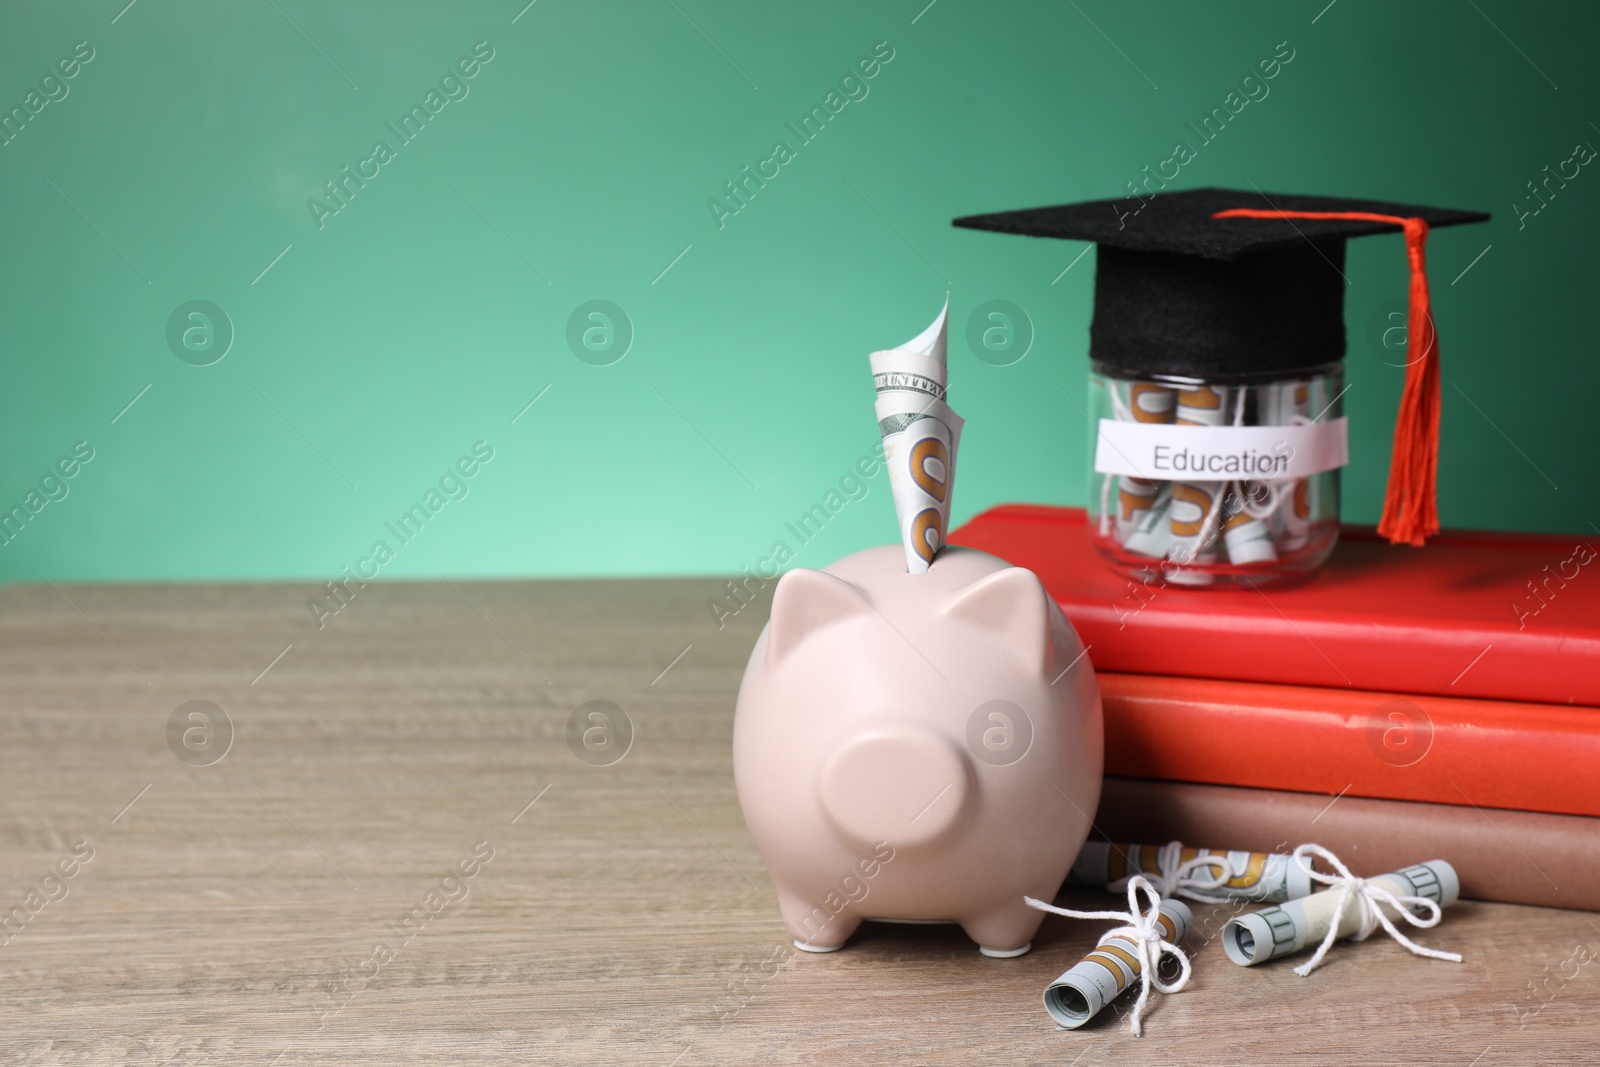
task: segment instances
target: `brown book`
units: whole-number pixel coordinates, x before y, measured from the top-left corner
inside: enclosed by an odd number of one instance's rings
[[[1311,841],[1333,850],[1357,876],[1373,876],[1436,857],[1449,861],[1459,873],[1463,898],[1600,911],[1600,818],[1485,809],[1463,806],[1107,777],[1095,823],[1099,834],[1118,842],[1162,844],[1175,839],[1192,846],[1236,850],[1282,852]]]

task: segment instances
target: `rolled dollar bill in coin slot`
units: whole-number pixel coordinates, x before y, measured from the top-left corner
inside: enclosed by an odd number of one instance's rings
[[[1208,898],[1268,902],[1281,902],[1308,896],[1313,892],[1314,884],[1308,873],[1287,854],[1219,850],[1204,848],[1184,847],[1175,851],[1170,864],[1173,869],[1198,857],[1215,857],[1227,865],[1228,877],[1220,886],[1195,887],[1192,895],[1200,899]],[[1081,883],[1102,888],[1136,873],[1166,879],[1169,872],[1164,867],[1161,854],[1167,846],[1143,845],[1090,841],[1085,843],[1071,871],[1072,877]],[[1214,866],[1203,866],[1195,873],[1214,876],[1199,881],[1213,881],[1222,872]]]
[[[948,529],[954,476],[963,421],[946,403],[948,300],[936,320],[921,335],[896,348],[872,353],[870,359],[876,393],[875,408],[910,573],[925,573],[944,545]]]
[[[1141,972],[1138,945],[1129,937],[1113,932],[1102,937],[1094,950],[1052,982],[1045,990],[1044,1001],[1047,1010],[1060,1026],[1071,1029],[1081,1027],[1125,991],[1138,982]],[[1193,921],[1190,909],[1182,901],[1163,899],[1159,906],[1159,922],[1166,940],[1175,944],[1189,933]]]
[[[1301,951],[1322,941],[1335,921],[1342,890],[1333,888],[1257,912],[1236,917],[1223,926],[1222,941],[1229,959],[1242,966],[1250,966]],[[1451,864],[1442,860],[1435,860],[1367,880],[1369,884],[1385,889],[1397,896],[1414,896],[1430,900],[1442,907],[1452,906],[1459,898],[1459,879]],[[1357,934],[1362,924],[1361,904],[1352,898],[1338,917],[1337,940]],[[1383,910],[1391,920],[1398,917],[1390,904],[1379,902],[1370,905]]]

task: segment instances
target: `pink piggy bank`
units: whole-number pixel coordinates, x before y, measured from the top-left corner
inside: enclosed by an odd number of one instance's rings
[[[738,696],[733,741],[735,784],[747,824],[775,884],[782,918],[798,949],[829,952],[842,946],[864,919],[909,922],[954,921],[991,957],[1025,953],[1045,914],[1024,904],[1024,895],[1052,900],[1086,837],[1099,797],[1103,760],[1102,714],[1097,683],[1077,634],[1031,572],[972,549],[945,548],[925,575],[908,574],[900,545],[863,550],[820,570],[796,569],[777,585],[770,622],[754,647]]]

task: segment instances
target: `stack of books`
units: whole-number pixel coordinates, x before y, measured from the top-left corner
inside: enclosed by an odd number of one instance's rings
[[[1096,831],[1115,840],[1277,852],[1311,840],[1335,850],[1359,875],[1374,875],[1426,858],[1446,858],[1459,870],[1465,897],[1600,911],[1600,536],[1446,532],[1419,549],[1389,545],[1369,528],[1346,527],[1332,559],[1312,577],[1296,585],[1212,592],[1130,580],[1112,571],[1092,547],[1082,510],[1011,504],[982,513],[949,538],[1033,570],[1082,636],[1098,675],[1105,713],[1107,778]]]

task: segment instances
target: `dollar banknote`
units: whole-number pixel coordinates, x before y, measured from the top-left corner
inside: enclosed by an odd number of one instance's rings
[[[1172,542],[1167,510],[1170,505],[1171,483],[1123,474],[1117,477],[1117,500],[1115,508],[1115,528],[1117,540],[1130,551],[1156,558],[1164,558]],[[1177,391],[1152,382],[1111,382],[1115,413],[1120,420],[1166,425],[1175,421]]]
[[[1271,562],[1278,558],[1268,522],[1247,510],[1248,495],[1256,483],[1234,482],[1224,491],[1222,528],[1224,544],[1230,562],[1235,564]]]
[[[1228,879],[1218,887],[1196,886],[1188,893],[1181,886],[1177,891],[1194,899],[1282,902],[1310,895],[1315,887],[1312,879],[1289,855],[1186,847],[1176,851],[1171,863],[1172,868],[1199,857],[1216,857],[1227,864]],[[1167,876],[1160,860],[1164,846],[1126,844],[1089,841],[1082,848],[1071,872],[1074,878],[1083,883],[1101,888],[1135,874]],[[1215,865],[1206,865],[1196,869],[1191,877],[1203,883],[1212,881],[1222,873]]]
[[[1165,559],[1173,543],[1170,519],[1172,484],[1168,482],[1153,483],[1158,488],[1147,509],[1133,513],[1123,543],[1128,551],[1157,559]]]
[[[1113,933],[1102,937],[1094,950],[1052,982],[1043,993],[1046,1008],[1059,1025],[1068,1029],[1081,1027],[1140,979],[1141,968],[1136,941],[1127,936]],[[1182,901],[1163,899],[1159,906],[1159,923],[1165,940],[1175,944],[1187,935],[1192,925],[1192,912]]]
[[[1311,498],[1320,479],[1297,479],[1278,486],[1285,502],[1273,514],[1277,543],[1286,551],[1297,551],[1309,541],[1311,522]],[[1310,422],[1313,384],[1309,381],[1292,380],[1263,386],[1260,398],[1264,422],[1279,425],[1292,425]]]
[[[925,574],[944,544],[948,529],[957,453],[963,421],[947,404],[947,302],[937,318],[921,335],[895,348],[871,353],[870,360],[876,394],[875,407],[909,572]]]
[[[1341,893],[1336,887],[1254,913],[1238,916],[1223,927],[1222,938],[1228,958],[1243,967],[1299,952],[1322,941],[1333,924]],[[1459,878],[1451,865],[1444,860],[1435,860],[1367,880],[1397,895],[1421,897],[1446,908],[1459,900]],[[1352,899],[1338,917],[1337,940],[1358,933],[1362,917],[1360,904]],[[1380,902],[1374,904],[1392,920],[1398,917],[1391,905]]]
[[[1172,502],[1169,513],[1172,541],[1167,557],[1179,564],[1199,566],[1182,568],[1168,576],[1168,580],[1185,585],[1209,585],[1215,579],[1205,566],[1217,561],[1218,513],[1226,483],[1210,481],[1175,481],[1172,486]],[[1178,391],[1174,422],[1181,426],[1216,427],[1229,424],[1228,413],[1236,403],[1231,389],[1220,386],[1198,384]]]

